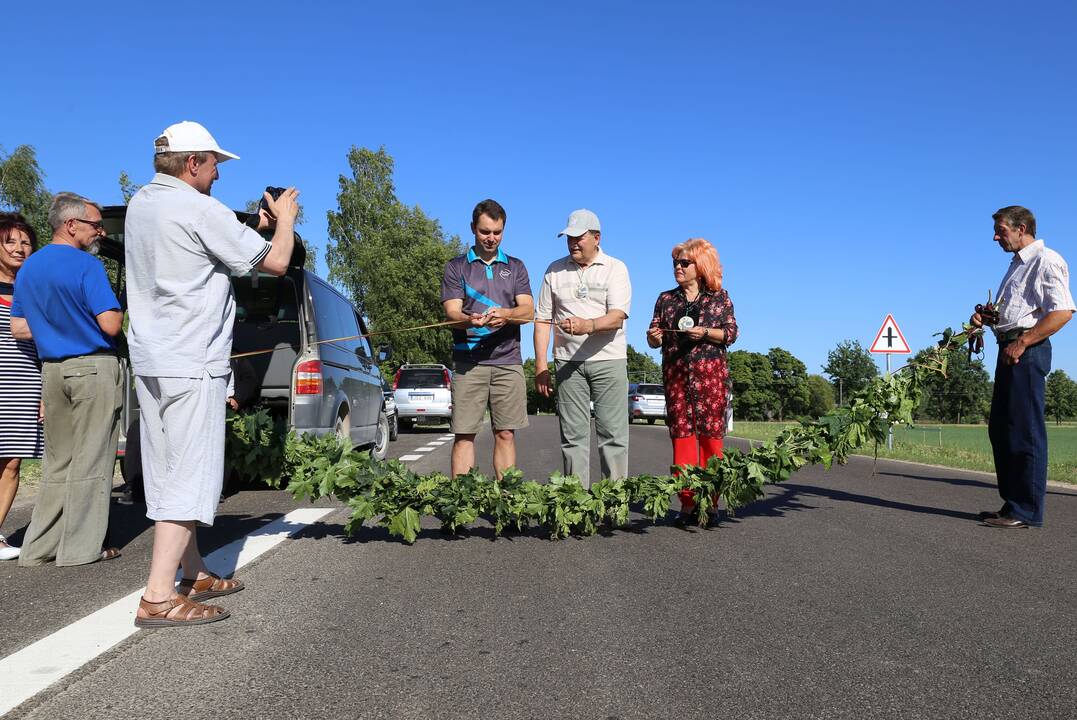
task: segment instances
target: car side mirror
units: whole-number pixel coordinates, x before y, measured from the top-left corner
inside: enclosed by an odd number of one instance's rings
[[[391,345],[382,345],[377,348],[376,356],[377,362],[381,363],[390,359],[392,355],[392,350]]]

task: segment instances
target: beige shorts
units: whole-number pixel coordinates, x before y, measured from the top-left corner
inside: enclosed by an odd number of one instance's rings
[[[451,388],[453,408],[451,429],[454,434],[474,434],[480,430],[486,410],[490,410],[493,430],[517,430],[528,426],[526,388],[522,365],[481,365],[456,362]]]

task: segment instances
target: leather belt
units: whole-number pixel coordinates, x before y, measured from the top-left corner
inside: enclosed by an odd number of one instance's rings
[[[1012,342],[1027,332],[1028,332],[1028,328],[1015,328],[996,335],[997,342],[1001,343]]]

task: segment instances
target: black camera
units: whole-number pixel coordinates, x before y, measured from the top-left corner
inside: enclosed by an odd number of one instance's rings
[[[287,188],[279,187],[267,186],[264,191],[271,196],[273,200],[277,200],[286,189]],[[269,208],[268,204],[264,196],[259,200],[258,211],[264,210],[268,213],[270,217],[276,217]]]

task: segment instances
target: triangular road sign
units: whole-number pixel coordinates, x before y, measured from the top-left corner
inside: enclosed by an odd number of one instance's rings
[[[868,352],[875,353],[895,353],[910,354],[911,350],[891,314],[888,314]]]

